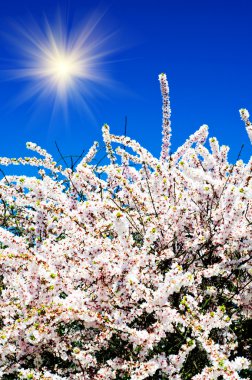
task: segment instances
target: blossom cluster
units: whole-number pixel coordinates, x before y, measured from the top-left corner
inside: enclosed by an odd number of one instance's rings
[[[216,138],[209,138],[210,150],[204,146],[209,131],[205,124],[171,155],[168,150],[170,145],[170,115],[168,85],[165,74],[160,79],[163,98],[163,143],[159,160],[129,137],[112,135],[108,125],[103,126],[103,136],[109,161],[106,165],[94,165],[92,161],[97,151],[97,142],[75,168],[61,168],[46,151],[29,142],[26,146],[42,156],[16,159],[0,158],[0,165],[27,164],[39,167],[39,177],[6,175],[0,182],[0,378],[5,379],[76,379],[90,380],[129,379],[136,380],[149,379],[200,380],[249,378],[251,356],[244,331],[252,316],[251,299],[252,268],[251,263],[252,231],[252,157],[247,164],[240,159],[233,165],[227,161],[228,146],[220,146]],[[251,139],[251,126],[247,110],[241,110],[241,115]]]

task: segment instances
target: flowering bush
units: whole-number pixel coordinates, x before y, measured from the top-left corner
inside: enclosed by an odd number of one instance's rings
[[[161,379],[238,379],[250,377],[249,329],[251,325],[251,291],[252,269],[251,265],[252,225],[252,157],[246,165],[240,158],[233,166],[227,160],[228,146],[219,146],[217,138],[209,138],[211,152],[204,145],[209,131],[205,124],[174,153],[170,155],[170,108],[166,76],[162,73],[159,78],[163,100],[163,141],[160,159],[154,157],[136,142],[127,137],[111,135],[107,124],[103,126],[103,137],[110,162],[102,166],[92,164],[97,148],[96,142],[75,169],[63,168],[56,164],[48,153],[33,143],[28,143],[26,147],[40,154],[44,158],[0,159],[1,165],[18,164],[34,165],[40,168],[38,177],[6,176],[0,181],[0,259],[1,263],[0,330],[1,379],[107,379]],[[252,141],[252,128],[247,110],[240,110],[241,115]]]

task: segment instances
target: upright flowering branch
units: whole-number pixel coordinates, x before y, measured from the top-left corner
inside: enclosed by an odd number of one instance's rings
[[[115,163],[116,159],[111,145],[111,141],[109,125],[108,124],[104,124],[102,128],[103,138],[105,145],[107,154],[111,162],[111,163]]]
[[[240,114],[241,118],[244,122],[246,127],[246,130],[248,134],[249,138],[251,142],[252,145],[252,125],[249,119],[249,113],[247,109],[240,109]]]
[[[171,143],[170,144],[171,134],[171,123],[170,119],[171,113],[169,95],[169,89],[166,74],[163,73],[159,75],[159,78],[162,97],[162,103],[163,101],[162,110],[163,119],[162,124],[162,137],[163,135],[162,142],[161,153],[160,158],[163,163],[168,157]]]

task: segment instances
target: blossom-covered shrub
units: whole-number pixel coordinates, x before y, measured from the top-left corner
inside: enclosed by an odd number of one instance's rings
[[[0,182],[0,261],[1,265],[0,326],[0,357],[1,379],[82,379],[89,380],[130,379],[134,380],[149,379],[191,379],[198,380],[251,378],[250,366],[251,290],[252,270],[251,265],[252,231],[252,157],[246,165],[240,158],[233,166],[227,161],[228,146],[219,146],[217,138],[209,138],[210,151],[204,146],[209,130],[205,124],[196,132],[174,153],[170,155],[170,109],[166,76],[162,73],[159,77],[163,99],[163,141],[160,158],[156,158],[130,137],[111,135],[108,125],[103,125],[103,136],[109,160],[107,165],[96,165],[92,163],[97,150],[96,142],[75,169],[60,168],[48,153],[35,144],[28,143],[26,147],[40,154],[44,158],[0,159],[1,165],[26,164],[39,167],[39,177],[5,175]],[[241,115],[252,141],[252,130],[247,110],[241,110]]]

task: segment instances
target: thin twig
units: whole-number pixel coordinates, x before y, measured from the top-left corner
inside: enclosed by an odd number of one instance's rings
[[[149,184],[147,170],[146,171],[146,166],[145,162],[143,162],[143,166],[146,174],[146,180],[149,193],[153,207],[155,214],[155,215],[158,219],[158,214],[156,210],[153,198],[151,192]]]

